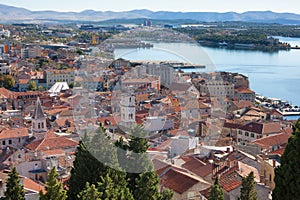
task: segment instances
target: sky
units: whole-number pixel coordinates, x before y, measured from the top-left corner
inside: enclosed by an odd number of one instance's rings
[[[299,0],[286,0],[288,1],[280,0],[0,0],[0,4],[4,4],[13,6],[26,8],[32,10],[44,10],[67,11],[81,11],[89,9],[100,11],[125,11],[137,9],[147,9],[155,11],[165,10],[166,11],[179,11],[186,12],[190,11],[203,12],[209,11],[220,12],[225,12],[232,11],[241,13],[247,11],[264,11],[268,10],[276,12],[291,12],[300,14],[300,5]]]

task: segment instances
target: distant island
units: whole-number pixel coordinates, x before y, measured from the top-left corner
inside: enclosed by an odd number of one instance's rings
[[[232,21],[255,22],[289,24],[295,24],[300,25],[300,15],[292,13],[277,13],[270,11],[251,11],[242,13],[230,12],[219,13],[217,12],[180,12],[160,11],[156,12],[144,9],[142,10],[135,10],[120,12],[87,10],[80,12],[67,12],[45,11],[33,11],[26,9],[0,4],[0,23],[20,23],[18,22],[26,23],[68,23],[81,21],[82,22],[93,22],[117,19],[136,19],[140,18],[156,20],[175,20],[173,21],[182,20],[193,20],[197,22],[219,22]]]

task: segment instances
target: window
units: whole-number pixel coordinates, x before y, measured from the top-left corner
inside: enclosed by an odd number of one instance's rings
[[[194,193],[195,192],[188,192],[188,199],[191,200],[195,198]]]
[[[41,127],[41,124],[39,122],[38,124],[38,129],[42,128]]]
[[[238,131],[239,135],[242,135],[242,131],[240,130]]]
[[[9,140],[9,144],[12,144],[12,140]]]
[[[254,133],[251,133],[251,138],[255,138],[255,137]]]
[[[2,145],[5,145],[6,144],[5,139],[3,142],[2,140]]]
[[[272,176],[273,175],[269,174],[269,179],[270,183],[272,180]]]
[[[245,136],[249,137],[249,132],[245,132]]]

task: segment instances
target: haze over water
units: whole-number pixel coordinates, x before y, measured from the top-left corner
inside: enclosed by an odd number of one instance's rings
[[[299,91],[300,83],[300,50],[281,51],[272,53],[258,51],[238,50],[232,50],[216,48],[201,47],[197,44],[177,43],[153,43],[155,48],[147,49],[138,49],[134,50],[130,49],[115,49],[115,58],[121,57],[130,60],[177,60],[202,65],[206,65],[206,71],[225,71],[241,73],[249,77],[251,89],[257,93],[265,96],[283,99],[286,100],[295,105],[300,105],[300,95]],[[300,38],[292,38],[294,44],[300,44]],[[281,41],[287,41],[291,38],[281,38]]]

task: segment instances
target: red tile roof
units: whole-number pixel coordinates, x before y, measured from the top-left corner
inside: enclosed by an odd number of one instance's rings
[[[31,150],[36,150],[34,151],[41,150],[48,150],[59,149],[70,148],[74,147],[75,148],[78,144],[78,142],[74,141],[64,137],[55,135],[55,134],[52,130],[48,131],[45,138],[40,140],[34,141],[25,146],[27,148]]]
[[[163,186],[168,188],[176,192],[177,193],[182,194],[199,182],[198,180],[191,177],[175,169],[171,168],[169,168],[168,171],[161,175],[160,179]]]
[[[259,134],[267,134],[280,133],[281,131],[281,127],[280,123],[276,122],[266,123],[262,123],[252,122],[240,127],[239,129],[246,131],[247,131]]]
[[[186,158],[186,163],[181,166],[186,169],[187,169],[192,172],[203,178],[212,173],[213,167],[213,165],[209,163],[205,163],[200,160],[197,158],[193,156],[185,156],[189,158],[187,160]]]
[[[40,191],[42,191],[44,193],[46,192],[45,187],[37,183],[29,178],[25,177],[24,176],[24,180],[23,182],[25,191],[26,190],[34,191],[38,193]]]
[[[285,147],[278,149],[274,151],[269,152],[268,154],[271,155],[278,155],[282,156],[285,150]]]
[[[13,138],[17,138],[24,137],[28,136],[28,129],[26,128],[16,128],[12,129],[3,129],[0,133],[0,139]]]
[[[274,135],[263,138],[258,139],[253,141],[252,143],[256,144],[263,148],[268,149],[272,148],[272,146],[286,144],[291,135],[290,133],[283,133],[275,135]]]
[[[238,168],[238,166],[231,167],[228,171],[221,175],[219,181],[220,185],[225,191],[230,192],[230,191],[235,189],[242,185],[242,178],[236,171]]]
[[[0,94],[5,97],[7,98],[11,98],[10,97],[13,93],[13,92],[2,87],[0,89]]]

